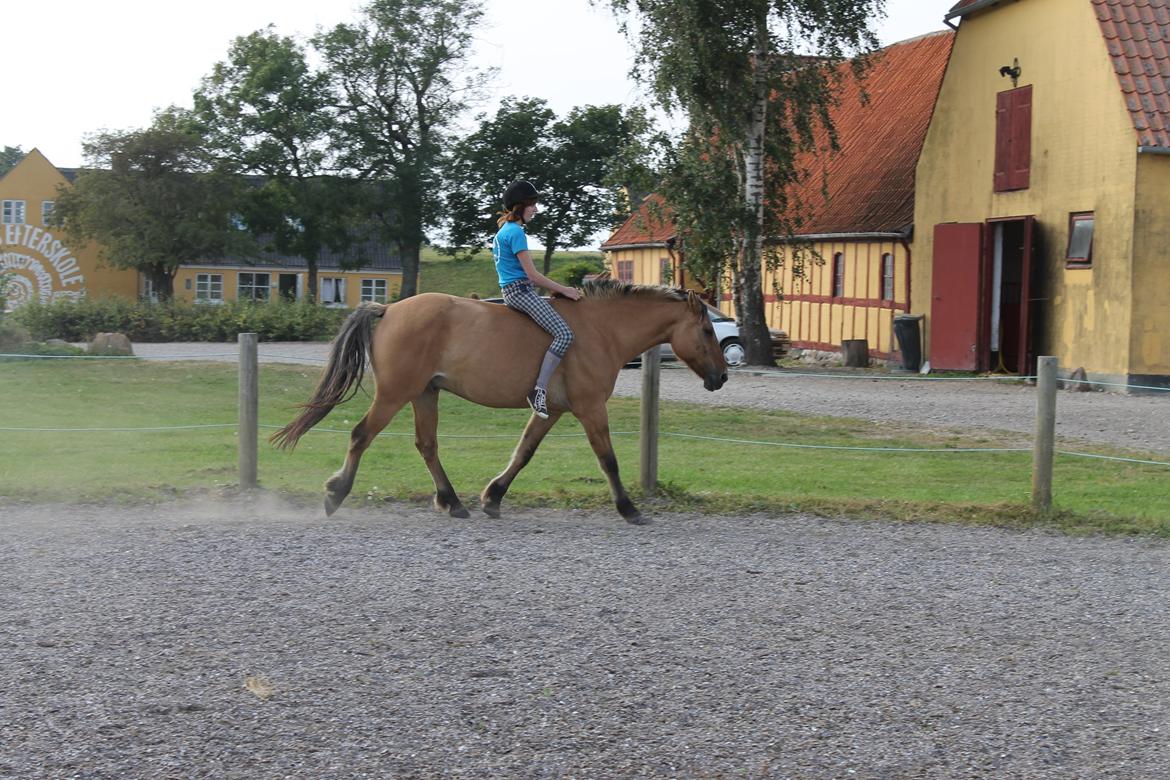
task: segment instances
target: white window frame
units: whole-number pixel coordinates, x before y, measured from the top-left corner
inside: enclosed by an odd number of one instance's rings
[[[26,200],[3,200],[0,206],[0,223],[5,224],[25,224],[26,218]]]
[[[202,304],[223,304],[223,274],[203,273],[197,273],[195,283],[195,302]]]
[[[329,307],[346,307],[346,302],[345,277],[322,277],[319,281],[319,291],[318,301],[323,305]]]
[[[42,200],[41,217],[42,226],[48,227],[55,208],[55,201],[51,200]]]
[[[363,302],[371,302],[386,303],[388,300],[388,284],[386,279],[371,278],[361,279],[361,289],[360,300]]]
[[[894,301],[896,293],[895,288],[895,261],[892,253],[883,253],[881,257],[882,289],[882,300],[888,302]]]
[[[264,272],[239,272],[237,279],[237,300],[263,301],[267,302],[270,298],[271,274]],[[244,276],[250,277],[251,281],[248,285],[244,283]],[[243,294],[245,290],[250,291],[248,295]]]

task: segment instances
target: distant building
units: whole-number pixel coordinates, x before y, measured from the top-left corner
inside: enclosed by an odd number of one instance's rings
[[[99,247],[93,245],[71,246],[62,230],[48,226],[58,187],[70,185],[77,171],[55,167],[35,148],[0,180],[0,272],[8,275],[7,299],[10,309],[33,300],[47,303],[55,300],[108,296],[153,299],[149,279],[136,270],[113,269],[101,263]],[[306,298],[307,269],[305,259],[264,251],[253,257],[213,258],[181,266],[174,279],[175,299],[211,304],[240,300],[270,301],[280,298],[295,300]],[[344,254],[323,249],[318,259],[318,300],[326,305],[352,307],[363,301],[389,301],[399,294],[403,274],[399,256],[380,241],[364,241]],[[355,270],[342,270],[342,259],[355,258],[362,264]]]

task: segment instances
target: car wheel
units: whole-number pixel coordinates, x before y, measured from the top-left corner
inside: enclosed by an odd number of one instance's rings
[[[737,339],[733,338],[728,338],[721,345],[726,363],[730,366],[738,366],[743,364],[745,359],[745,351],[741,342]]]

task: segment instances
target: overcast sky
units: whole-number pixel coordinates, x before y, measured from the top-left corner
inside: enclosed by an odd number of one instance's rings
[[[191,94],[215,63],[224,59],[231,40],[272,23],[281,34],[308,37],[318,29],[354,19],[361,2],[329,2],[322,0],[202,0],[196,3],[175,3],[153,0],[58,0],[51,2],[5,2],[3,52],[6,65],[3,107],[0,117],[0,145],[39,149],[58,167],[76,167],[82,164],[81,141],[84,134],[102,129],[130,129],[148,126],[155,109],[170,105],[191,106]],[[536,2],[488,2],[486,22],[476,34],[476,64],[500,68],[500,76],[482,102],[480,111],[491,111],[500,97],[511,95],[544,98],[559,115],[580,104],[637,103],[641,92],[627,77],[632,57],[630,47],[607,10],[590,6],[589,0],[540,0]],[[943,28],[942,18],[955,0],[887,0],[887,17],[878,27],[883,45]]]

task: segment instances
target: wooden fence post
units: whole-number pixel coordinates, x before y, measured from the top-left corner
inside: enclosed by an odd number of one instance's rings
[[[238,333],[239,353],[239,404],[238,451],[239,482],[241,489],[248,490],[257,488],[258,464],[258,362],[257,345],[258,339],[256,333]]]
[[[651,496],[655,494],[658,482],[659,397],[660,375],[660,345],[655,345],[642,354],[642,383],[640,429],[640,467],[641,485],[644,495]]]
[[[1043,356],[1038,358],[1037,369],[1037,409],[1033,464],[1032,489],[1033,509],[1038,512],[1049,512],[1052,506],[1052,487],[1055,444],[1055,428],[1057,373],[1057,357]]]

